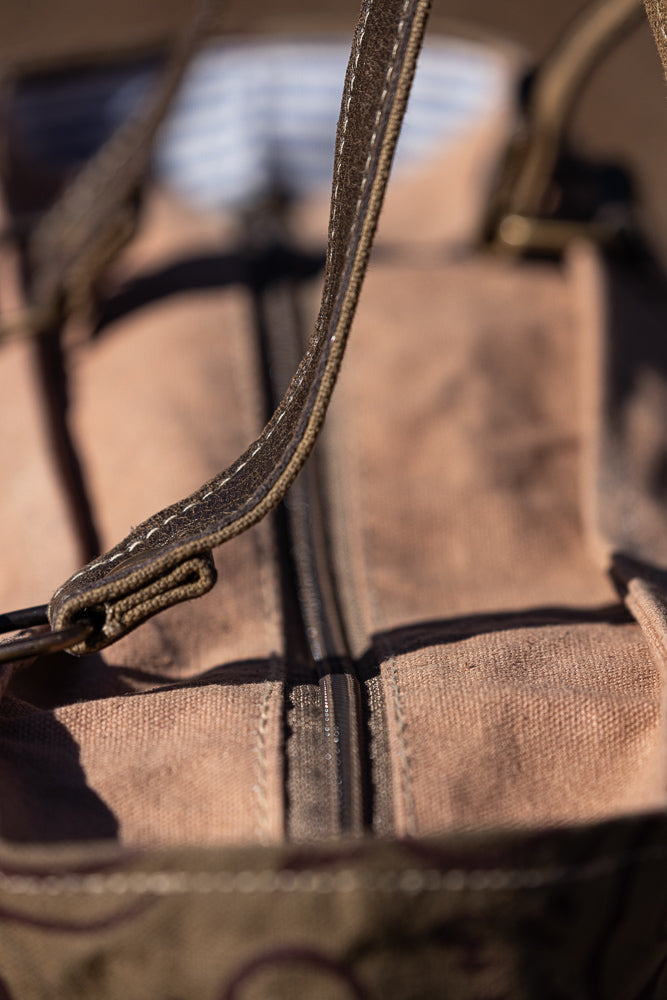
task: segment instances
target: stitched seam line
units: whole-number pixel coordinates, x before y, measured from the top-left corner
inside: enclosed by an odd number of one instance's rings
[[[378,110],[375,117],[374,126],[360,187],[360,194],[357,200],[352,228],[356,228],[364,192],[368,181],[371,162],[377,140],[379,124],[395,67],[394,61],[405,30],[406,14],[410,0],[404,0],[401,19],[397,27],[397,34],[387,72]],[[348,120],[352,91],[356,76],[361,44],[365,31],[372,4],[368,4],[357,40],[355,57],[346,104],[346,112],[341,129],[341,140],[336,170],[338,184],[341,167],[341,157]],[[147,539],[147,534],[128,544],[122,551],[110,556],[105,556],[90,564],[70,577],[53,595],[52,602],[64,588],[91,570],[104,566],[123,557]],[[261,439],[251,454],[253,458],[269,440],[286,414],[285,407],[292,401],[294,394],[294,389],[286,398],[282,409],[276,414],[275,423]],[[201,501],[219,490],[246,466],[249,458],[231,467],[227,476],[217,484],[203,497],[189,505],[187,509],[197,506]],[[316,336],[309,350],[300,365],[293,384],[296,390],[303,380],[305,369],[312,357],[312,353],[319,343],[319,336]],[[171,515],[155,528],[150,530],[150,534],[182,515],[183,509]],[[334,193],[334,206],[332,210],[332,224],[334,221],[338,202],[336,202],[337,188]],[[345,269],[352,247],[348,243],[344,265]],[[333,344],[337,338],[335,332],[330,339]],[[331,231],[333,236],[335,226]]]
[[[275,552],[270,542],[269,527],[265,524],[250,536],[249,542],[254,560],[254,591],[260,607],[264,647],[268,664],[266,679],[258,688],[258,695],[255,703],[256,721],[252,731],[248,735],[247,752],[255,773],[255,779],[249,790],[248,803],[257,843],[268,844],[271,832],[267,771],[266,737],[271,705],[271,696],[279,676],[274,653],[275,643],[280,631],[280,625],[275,597],[275,573],[271,572]],[[252,376],[252,365],[244,350],[241,355],[234,358],[239,374],[237,403],[243,401],[247,404],[238,408],[243,419],[239,434],[250,435],[256,431],[256,424],[261,419],[262,403]]]
[[[395,651],[386,638],[378,649],[380,657],[386,657],[389,673],[389,690],[388,694],[394,714],[398,746],[397,752],[399,771],[398,791],[404,812],[405,822],[405,833],[412,835],[416,834],[416,822],[410,761],[406,736],[407,725],[404,713]],[[359,548],[362,553],[361,571],[363,575],[363,588],[368,602],[367,613],[369,620],[368,633],[373,634],[386,631],[386,620],[378,593],[371,575],[368,532],[365,526],[364,513],[368,505],[361,502],[360,487],[364,480],[363,473],[364,465],[360,459],[358,442],[355,437],[348,445],[347,451],[356,471],[356,477],[359,487],[350,497],[354,512],[348,523],[357,523],[360,540]]]
[[[266,735],[271,697],[274,687],[272,680],[267,680],[263,686],[263,692],[260,702],[259,720],[256,732],[255,750],[257,775],[257,783],[252,787],[257,802],[258,812],[257,835],[260,843],[268,843],[269,815],[267,785]]]
[[[396,660],[392,649],[387,649],[390,655],[389,664],[392,694],[397,731],[398,747],[398,752],[401,780],[400,779],[401,792],[405,814],[405,832],[410,835],[415,835],[417,831],[412,788],[410,761],[407,745],[406,734],[407,725],[404,713]]]
[[[344,115],[341,127],[332,198],[332,209],[329,230],[329,251],[328,258],[330,262],[333,254],[333,243],[336,231],[336,223],[339,203],[338,198],[342,160],[342,154],[345,143],[349,117],[349,113],[356,77],[362,42],[364,37],[370,12],[372,8],[372,0],[369,0],[357,38],[355,47],[356,49],[351,71],[348,92],[344,108]]]
[[[283,893],[330,893],[359,891],[406,895],[427,892],[497,892],[539,889],[552,884],[566,882],[577,883],[599,879],[634,864],[667,862],[667,848],[654,848],[643,851],[623,853],[594,861],[587,865],[569,867],[561,866],[521,870],[517,869],[434,870],[413,868],[394,869],[368,874],[352,869],[345,869],[332,873],[319,870],[304,870],[299,872],[264,870],[165,871],[43,876],[0,875],[0,890],[13,895],[42,895],[55,896],[71,894],[123,896],[130,893],[162,896],[205,893],[260,895]]]
[[[275,601],[275,574],[270,573],[270,567],[275,555],[266,524],[253,534],[254,552],[257,560],[258,582],[261,603],[265,648],[268,654],[269,670],[266,682],[260,690],[257,724],[255,732],[254,751],[257,780],[252,789],[256,804],[257,812],[256,835],[259,843],[264,844],[269,842],[271,831],[267,776],[267,729],[272,696],[278,674],[274,651],[274,641],[281,629]],[[260,412],[259,401],[255,400],[255,409]]]

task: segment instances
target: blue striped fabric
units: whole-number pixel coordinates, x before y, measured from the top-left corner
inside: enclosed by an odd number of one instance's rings
[[[295,197],[330,185],[334,138],[348,51],[345,43],[308,40],[212,44],[195,58],[155,150],[155,173],[184,198],[203,208],[238,208],[268,189],[278,188]],[[72,73],[24,83],[17,91],[11,110],[11,127],[32,159],[70,167],[90,156],[117,124],[136,107],[154,76],[156,66],[143,63],[119,69]],[[502,62],[495,53],[477,44],[438,38],[428,43],[421,57],[397,153],[397,169],[401,169],[455,139],[501,99],[507,83]]]

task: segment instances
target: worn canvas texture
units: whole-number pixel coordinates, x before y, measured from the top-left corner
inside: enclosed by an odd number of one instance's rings
[[[62,654],[5,668],[0,676],[0,997],[259,997],[656,998],[667,996],[665,766],[664,482],[667,402],[663,288],[648,272],[626,273],[589,245],[576,245],[564,263],[509,260],[480,252],[474,243],[485,193],[507,124],[501,112],[449,149],[395,182],[389,194],[339,386],[317,455],[327,484],[327,532],[342,616],[362,690],[371,793],[365,835],[336,841],[316,839],[319,771],[306,730],[291,726],[297,702],[312,703],[318,687],[293,657],[277,519],[269,519],[216,552],[218,585],[200,601],[171,609],[103,652],[78,659]],[[73,325],[68,332],[73,377],[71,419],[104,545],[231,462],[263,424],[262,365],[247,288],[222,282],[221,287],[175,291],[119,316],[93,336]],[[78,542],[48,449],[29,343],[17,341],[1,348],[0,381],[9,433],[0,439],[0,462],[5,474],[0,527],[2,607],[38,604],[78,565]],[[235,254],[242,238],[238,220],[201,215],[155,189],[138,236],[105,279],[109,299],[127,282],[205,252]],[[318,199],[296,207],[293,228],[303,252],[323,246],[327,204]],[[7,250],[0,273],[4,301],[20,303],[16,262]],[[299,293],[307,317],[317,290],[305,281]],[[309,809],[295,827],[292,813],[309,795]]]

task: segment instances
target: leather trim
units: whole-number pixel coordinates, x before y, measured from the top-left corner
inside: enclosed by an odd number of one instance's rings
[[[255,524],[282,499],[310,452],[320,430],[338,372],[364,274],[430,6],[429,0],[366,0],[355,34],[346,78],[338,129],[324,288],[319,319],[306,351],[286,394],[265,429],[236,462],[183,501],[166,508],[134,529],[124,541],[80,571],[55,592],[48,610],[53,629],[60,630],[84,616],[104,623],[87,641],[71,651],[81,654],[103,648],[150,616],[184,599],[181,587],[158,587],[159,579],[171,579],[178,568]],[[202,578],[198,594],[212,585],[212,577]],[[151,595],[143,598],[147,585]]]
[[[215,0],[198,0],[188,24],[175,43],[140,113],[124,122],[76,176],[31,233],[27,249],[30,295],[27,325],[32,334],[52,336],[66,314],[90,302],[91,291],[103,270],[131,237],[135,227],[139,194],[151,162],[155,138],[174,100],[193,56],[204,38],[217,5]]]

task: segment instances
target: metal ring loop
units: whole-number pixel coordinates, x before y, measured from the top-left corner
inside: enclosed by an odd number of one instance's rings
[[[88,638],[94,630],[93,624],[87,621],[82,621],[62,631],[48,631],[11,640],[0,645],[0,664],[25,659],[43,654],[66,650]],[[41,625],[47,623],[46,605],[18,610],[0,615],[0,633],[4,633]]]

